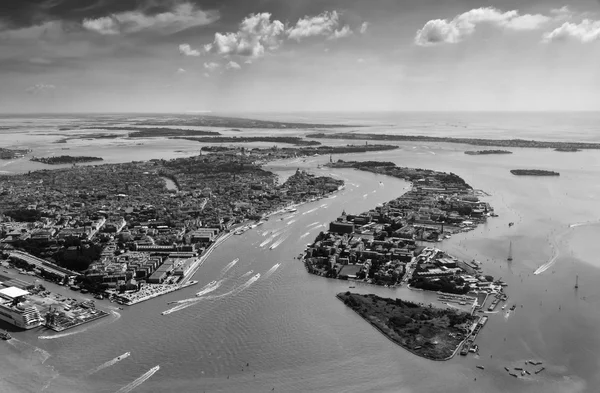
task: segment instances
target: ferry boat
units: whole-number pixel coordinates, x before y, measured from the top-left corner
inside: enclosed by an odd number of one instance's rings
[[[0,332],[0,338],[3,340],[9,340],[13,337],[5,330],[1,331]]]

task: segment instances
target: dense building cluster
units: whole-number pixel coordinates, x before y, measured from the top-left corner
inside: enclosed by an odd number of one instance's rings
[[[371,210],[357,215],[343,213],[336,221],[330,223],[328,232],[320,234],[312,245],[306,249],[305,263],[309,272],[330,277],[360,280],[379,285],[396,285],[409,280],[413,286],[429,289],[443,290],[454,293],[465,293],[480,280],[467,274],[477,272],[478,266],[468,262],[461,262],[440,252],[429,254],[426,248],[416,246],[416,241],[439,241],[458,232],[470,230],[493,214],[492,208],[485,202],[480,201],[475,192],[457,175],[428,170],[396,167],[393,163],[365,162],[338,162],[330,165],[336,167],[351,167],[401,178],[412,182],[412,189],[403,195]]]
[[[77,278],[84,287],[97,292],[111,287],[121,291],[140,289],[140,283],[172,285],[185,277],[205,248],[214,242],[221,234],[246,221],[264,219],[271,213],[290,205],[321,197],[338,189],[344,181],[323,177],[317,177],[299,170],[283,184],[279,184],[277,176],[260,168],[257,163],[263,154],[234,150],[189,158],[120,164],[83,166],[4,177],[0,183],[0,246],[6,255],[10,255],[17,266],[57,280],[64,280],[72,275],[59,271],[60,267],[86,273]],[[21,257],[12,250],[26,251],[33,257]],[[54,270],[44,268],[50,261]]]

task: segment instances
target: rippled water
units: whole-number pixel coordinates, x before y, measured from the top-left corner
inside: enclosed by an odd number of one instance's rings
[[[16,345],[0,343],[0,391],[94,392],[114,392],[127,386],[159,364],[161,369],[135,388],[135,392],[175,391],[190,392],[262,392],[267,391],[372,392],[556,392],[597,391],[600,381],[597,373],[600,348],[600,289],[595,284],[600,278],[597,259],[600,212],[599,152],[559,153],[548,150],[515,149],[513,156],[465,156],[461,145],[405,144],[398,151],[348,156],[343,158],[391,160],[402,166],[418,166],[457,173],[473,186],[492,194],[488,199],[500,216],[475,231],[455,236],[438,246],[460,257],[483,261],[485,271],[508,282],[509,303],[519,305],[513,314],[494,313],[478,338],[481,358],[463,357],[440,363],[419,358],[392,344],[333,296],[348,289],[348,283],[308,275],[299,261],[293,258],[342,210],[357,213],[400,195],[407,185],[403,181],[350,170],[320,170],[315,168],[329,157],[273,163],[270,168],[286,177],[299,167],[344,178],[347,186],[337,197],[304,205],[289,219],[272,218],[265,225],[233,237],[215,251],[196,273],[197,285],[123,310],[120,319],[115,315],[72,331],[76,334],[53,339],[38,339],[51,333],[41,330],[16,333]],[[439,304],[433,295],[404,288],[390,289],[357,285],[357,291]],[[502,367],[522,366],[526,359],[544,360],[545,372],[523,379],[510,378]],[[557,178],[514,177],[508,170],[522,166],[558,170],[562,175]],[[192,299],[189,306],[165,316],[160,313],[175,306],[167,302]],[[275,249],[259,245],[275,233],[284,241]],[[217,289],[196,299],[196,293],[212,281],[222,282]],[[95,369],[128,351],[129,357],[89,375]],[[506,259],[509,241],[513,242],[514,260],[509,264]],[[554,259],[553,263],[539,275],[532,273]],[[579,275],[580,289],[574,290],[575,275]],[[485,370],[475,369],[476,364],[485,365]]]

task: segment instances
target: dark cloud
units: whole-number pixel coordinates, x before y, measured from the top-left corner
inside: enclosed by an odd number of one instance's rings
[[[168,11],[175,5],[184,2],[177,0],[4,0],[2,6],[3,11],[0,15],[0,19],[9,29],[33,26],[52,20],[58,20],[79,22],[86,18],[100,18],[111,14],[129,11],[141,11],[145,14],[152,15]],[[187,1],[203,9],[218,9],[224,4],[237,2],[233,0],[220,1],[216,0],[191,0]]]

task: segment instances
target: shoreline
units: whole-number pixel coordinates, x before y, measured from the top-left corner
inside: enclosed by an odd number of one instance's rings
[[[358,315],[364,320],[371,326],[382,334],[386,338],[395,344],[407,351],[415,355],[428,360],[437,361],[447,361],[453,358],[457,354],[460,349],[461,345],[466,341],[469,335],[462,341],[460,343],[450,356],[442,359],[433,358],[417,352],[413,349],[405,346],[395,340],[386,333],[378,326],[364,316],[353,309],[349,307],[345,307],[351,309],[354,313]],[[339,295],[341,294],[336,294],[337,299],[343,302]]]

